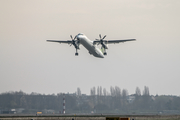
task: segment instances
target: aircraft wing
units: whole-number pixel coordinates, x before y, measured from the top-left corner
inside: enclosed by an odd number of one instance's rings
[[[72,42],[72,40],[62,41],[51,40],[47,40],[47,42],[53,42],[64,43],[71,44]]]
[[[114,44],[122,42],[133,41],[137,39],[126,39],[124,40],[103,40],[103,42],[105,42],[107,44],[113,44],[114,42]],[[101,41],[99,40],[95,41],[93,41],[94,44],[101,43]]]

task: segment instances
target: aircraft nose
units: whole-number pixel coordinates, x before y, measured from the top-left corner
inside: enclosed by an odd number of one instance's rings
[[[77,40],[81,40],[80,39],[79,35],[76,36]]]
[[[78,39],[82,38],[80,37],[82,36],[78,34],[76,37]]]
[[[102,58],[104,58],[103,54],[101,57]]]
[[[104,58],[104,55],[102,54],[100,54],[100,58]]]

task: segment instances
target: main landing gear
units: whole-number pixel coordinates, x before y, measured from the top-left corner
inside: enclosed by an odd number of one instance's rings
[[[78,53],[76,48],[76,51],[75,56],[78,56]]]
[[[102,46],[101,45],[101,50],[104,55],[107,55],[106,49],[108,49],[106,47]]]
[[[104,47],[100,48],[103,50],[103,54],[106,55],[107,55],[106,49]]]

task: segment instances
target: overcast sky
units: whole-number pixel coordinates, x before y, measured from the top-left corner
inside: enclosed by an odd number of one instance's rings
[[[1,0],[0,3],[0,93],[10,91],[17,91],[21,90],[27,93],[35,92],[49,94],[63,92],[74,93],[79,86],[83,94],[90,94],[90,89],[93,87],[101,86],[109,91],[111,86],[118,86],[122,89],[127,89],[131,95],[135,92],[135,88],[139,87],[143,92],[144,86],[148,86],[151,95],[180,95],[180,8],[180,0]],[[82,46],[80,47],[79,56],[75,56],[75,47],[64,44],[46,42],[47,39],[66,40],[70,39],[70,35],[74,36],[79,33],[83,33],[93,41],[100,36],[98,34],[107,35],[106,39],[124,39],[135,38],[135,41],[118,44],[109,45],[108,54],[104,59],[96,58],[89,54],[87,50]]]

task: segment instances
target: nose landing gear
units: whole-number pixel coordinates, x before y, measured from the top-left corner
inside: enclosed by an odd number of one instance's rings
[[[78,56],[78,53],[75,53],[75,56]]]

